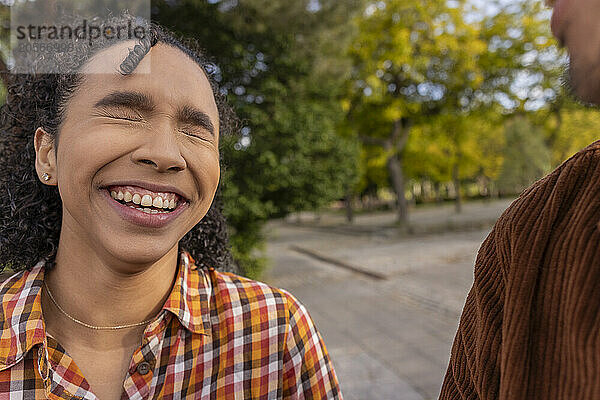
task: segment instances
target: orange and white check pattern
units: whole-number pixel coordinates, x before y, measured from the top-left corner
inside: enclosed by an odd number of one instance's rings
[[[124,384],[122,399],[342,399],[338,381],[324,343],[305,307],[291,293],[234,274],[219,272],[213,269],[198,269],[188,253],[182,251],[177,280],[160,314],[145,329],[140,347],[134,352]],[[45,266],[40,262],[29,271],[19,272],[0,285],[1,312],[0,319],[0,400],[33,399],[98,399],[75,362],[54,338],[46,334],[41,305],[41,291]]]

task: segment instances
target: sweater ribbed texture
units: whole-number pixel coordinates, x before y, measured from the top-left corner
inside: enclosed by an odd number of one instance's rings
[[[498,400],[596,400],[600,397],[600,140],[585,148],[526,190],[507,208],[481,246],[475,262],[474,282],[466,301],[452,349],[450,361],[439,400],[463,399]]]

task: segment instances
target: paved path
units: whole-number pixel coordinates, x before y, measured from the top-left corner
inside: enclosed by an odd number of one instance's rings
[[[387,233],[379,235],[384,229],[370,229],[360,234],[341,229],[339,224],[323,222],[323,217],[318,226],[310,226],[308,222],[299,225],[280,220],[270,222],[267,227],[267,254],[273,264],[261,280],[287,289],[306,305],[324,339],[333,361],[346,400],[432,400],[437,398],[447,365],[450,349],[466,294],[472,283],[473,264],[478,248],[490,229],[398,237]],[[446,213],[432,209],[417,217],[443,224]],[[508,203],[503,202],[488,206],[485,220],[497,218]],[[463,218],[480,212],[481,204],[475,204],[471,215],[468,203]],[[374,227],[386,222],[365,218],[363,225]],[[374,277],[368,272],[377,272],[381,278]]]

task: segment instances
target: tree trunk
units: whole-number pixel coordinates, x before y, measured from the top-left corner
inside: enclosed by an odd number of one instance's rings
[[[387,166],[392,187],[397,196],[396,200],[397,222],[402,225],[406,224],[408,217],[407,202],[404,190],[404,177],[402,169],[402,162],[400,157],[396,153],[387,159]]]
[[[351,194],[348,190],[344,198],[344,206],[346,213],[346,219],[348,223],[353,223],[353,217],[354,217],[352,205],[352,196]]]
[[[488,201],[492,199],[492,194],[491,179],[483,174],[482,179],[482,187],[483,191],[484,199]]]
[[[416,193],[414,184],[410,184],[409,186],[410,194],[410,199],[409,203],[410,205],[415,206],[416,204]]]
[[[385,151],[388,155],[386,162],[392,188],[396,194],[397,218],[397,222],[401,225],[406,225],[408,218],[407,202],[404,190],[404,177],[402,165],[402,152],[407,142],[411,126],[410,120],[401,118],[394,121],[391,133],[389,137],[385,139],[365,136],[359,136],[363,143],[382,146]]]
[[[438,204],[442,203],[441,186],[439,182],[435,182],[434,184],[435,202]]]
[[[459,168],[458,163],[455,163],[453,167],[452,174],[455,193],[455,207],[456,213],[461,213],[462,211],[462,198],[460,188],[459,172]]]
[[[489,184],[490,190],[490,198],[493,199],[498,199],[499,197],[499,193],[496,184],[491,180],[490,180]]]

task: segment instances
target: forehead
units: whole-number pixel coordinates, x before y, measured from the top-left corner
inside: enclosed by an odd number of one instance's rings
[[[84,78],[76,96],[81,105],[91,106],[97,100],[114,91],[138,91],[148,94],[163,108],[187,106],[192,106],[207,113],[215,125],[218,124],[218,111],[210,84],[204,72],[199,65],[179,49],[160,42],[153,46],[130,75],[122,75],[118,68],[136,43],[132,41],[125,41],[115,45],[96,54],[84,65],[81,71]]]

